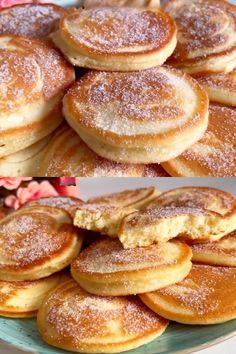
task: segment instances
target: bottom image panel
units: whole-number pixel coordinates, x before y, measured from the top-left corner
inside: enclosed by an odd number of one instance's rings
[[[54,179],[25,179],[1,178],[0,253],[0,354],[19,354],[25,351],[40,354],[51,354],[72,352],[105,353],[158,354],[191,353],[195,351],[205,354],[226,352],[230,354],[234,352],[236,338],[229,340],[236,332],[236,178],[77,178],[75,186],[64,186],[66,180]],[[67,183],[75,182],[71,178]]]

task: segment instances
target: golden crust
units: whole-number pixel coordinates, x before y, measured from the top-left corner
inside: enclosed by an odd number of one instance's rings
[[[156,290],[184,279],[189,272],[192,266],[191,261],[192,253],[190,247],[179,241],[166,242],[158,245],[152,245],[148,247],[129,250],[125,250],[117,239],[106,239],[97,241],[82,252],[71,264],[71,273],[73,277],[79,284],[83,288],[90,293],[105,296],[120,296],[137,294]]]
[[[124,351],[138,347],[149,342],[162,334],[168,325],[168,321],[156,315],[140,302],[140,300],[134,297],[102,297],[91,295],[80,288],[72,279],[60,285],[47,296],[38,312],[37,323],[39,331],[44,341],[53,346],[75,352],[98,353],[115,353]]]
[[[38,206],[36,207],[22,208],[1,220],[0,225],[0,279],[9,281],[33,280],[45,277],[58,271],[66,267],[78,253],[81,247],[82,241],[82,231],[76,230],[72,224],[72,219],[68,213],[64,210],[56,208],[44,206]]]
[[[63,110],[68,123],[93,150],[101,156],[118,162],[135,163],[152,163],[169,160],[169,156],[177,156],[189,146],[200,139],[207,128],[208,120],[208,98],[206,93],[196,81],[181,72],[169,67],[158,67],[144,71],[130,73],[114,72],[90,72],[82,77],[68,92],[64,98]]]
[[[219,267],[203,265],[193,265],[192,270],[184,280],[172,286],[161,289],[157,291],[140,295],[142,301],[155,312],[171,320],[182,323],[189,324],[213,324],[225,322],[236,318],[236,299],[235,295],[236,287],[236,268],[224,267]]]
[[[235,133],[236,119],[236,108],[223,106],[215,104],[211,104],[209,108],[209,123],[208,128],[202,139],[200,140],[175,159],[162,163],[165,170],[173,176],[186,177],[236,177],[236,151],[235,147],[236,141]]]
[[[156,9],[152,11],[143,9],[116,7],[98,7],[98,8],[71,10],[60,22],[59,31],[52,35],[52,39],[72,64],[79,66],[101,70],[116,71],[129,71],[145,69],[163,64],[166,60],[173,52],[176,45],[176,27],[172,18],[161,9]],[[116,33],[116,35],[111,36],[110,33]]]
[[[29,4],[21,4],[6,8],[0,9],[0,35],[13,35],[30,37],[35,38],[42,38],[47,36],[58,28],[60,18],[61,18],[65,15],[67,11],[62,7],[52,4],[40,4],[33,3]]]
[[[231,71],[236,67],[236,7],[224,0],[169,0],[165,6],[165,10],[174,17],[178,28],[178,42],[175,51],[169,61],[173,65],[181,68],[187,72],[191,73]]]
[[[160,1],[158,0],[84,0],[83,5],[84,8],[88,8],[102,6],[128,6],[139,7],[150,8],[159,7],[160,5]]]

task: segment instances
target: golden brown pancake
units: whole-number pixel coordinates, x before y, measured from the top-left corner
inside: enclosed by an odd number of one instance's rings
[[[195,80],[179,71],[169,67],[157,67],[149,70],[129,73],[115,72],[99,72],[93,71],[86,74],[69,90],[64,99],[63,110],[69,125],[76,131],[89,147],[102,157],[118,162],[129,163],[157,163],[168,160],[172,156],[177,156],[202,137],[207,128],[208,122],[208,98],[206,93]]]
[[[54,273],[64,268],[70,264],[72,259],[77,255],[81,247],[82,241],[82,232],[74,228],[72,224],[72,219],[68,213],[64,210],[56,208],[44,206],[23,208],[9,215],[0,221],[0,280],[11,281],[33,280],[45,277]]]
[[[52,4],[40,4],[32,3],[30,4],[22,4],[6,8],[0,9],[0,35],[14,35],[30,37],[35,38],[42,38],[47,36],[58,28],[59,20],[66,14],[66,10],[62,7]]]
[[[145,169],[143,177],[170,177],[170,176],[164,169],[160,164],[149,164],[145,166]]]
[[[236,138],[235,134],[236,118],[236,108],[223,106],[215,104],[211,104],[209,109],[210,115],[208,128],[202,139],[197,142],[176,158],[168,161],[162,164],[165,170],[172,176],[187,177],[236,177]]]
[[[2,157],[23,149],[35,143],[51,133],[62,122],[61,101],[64,94],[74,80],[74,69],[63,57],[60,53],[50,41],[13,36],[0,36],[0,66],[1,86],[0,109],[0,126],[1,130],[0,157]]]
[[[153,245],[143,248],[137,248],[130,250],[125,250],[119,240],[107,238],[97,241],[81,252],[79,256],[71,263],[71,274],[81,287],[90,293],[105,296],[120,296],[137,294],[156,290],[184,279],[190,271],[192,265],[191,262],[192,253],[190,247],[179,241],[172,241]]]
[[[160,6],[160,1],[158,0],[84,0],[83,5],[86,9],[87,8],[102,6],[130,6],[135,7],[154,8]]]
[[[232,70],[236,67],[236,7],[228,2],[223,0],[173,0],[166,3],[165,10],[174,18],[178,28],[178,42],[174,53],[168,62],[176,67],[180,67],[185,71],[190,73],[215,72],[228,72]]]
[[[145,306],[142,303],[138,298],[132,297],[102,297],[90,294],[83,290],[72,280],[68,280],[49,293],[39,310],[37,320],[38,329],[44,341],[53,346],[75,352],[98,353],[116,353],[136,348],[151,341],[162,334],[168,325],[168,321],[155,314]]]
[[[211,242],[200,244],[195,244],[191,246],[193,253],[193,261],[200,263],[212,265],[216,265],[236,267],[236,231],[233,231],[232,233],[215,242]]]
[[[0,316],[18,318],[31,317],[35,317],[40,306],[43,300],[47,293],[55,287],[62,281],[63,281],[64,275],[63,273],[57,273],[48,277],[32,281],[22,281],[12,282],[0,281]]]
[[[60,21],[59,30],[54,33],[51,37],[56,45],[57,45],[71,63],[77,66],[100,70],[117,71],[130,71],[146,69],[163,64],[166,60],[174,51],[176,44],[176,26],[172,18],[162,10],[157,8],[152,11],[143,9],[118,7],[96,7],[89,9],[81,9],[69,11],[67,15]]]
[[[85,144],[74,130],[67,126],[58,129],[54,136],[51,140],[47,149],[45,152],[40,165],[40,175],[50,177],[70,176],[91,177],[142,177],[145,172],[146,166],[141,164],[137,165],[118,163],[102,158],[94,152]]]
[[[139,295],[142,301],[155,312],[164,317],[177,322],[188,324],[213,324],[225,322],[236,318],[236,299],[235,295],[236,287],[236,268],[226,267],[219,267],[204,265],[193,265],[192,270],[184,280],[174,285],[152,292]]]

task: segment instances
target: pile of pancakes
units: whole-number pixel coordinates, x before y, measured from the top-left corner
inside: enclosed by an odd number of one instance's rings
[[[159,0],[84,0],[82,7],[65,9],[51,4],[26,4],[0,10],[0,86],[3,93],[0,103],[0,125],[2,136],[0,147],[0,171],[1,175],[56,176],[169,176],[236,176],[235,124],[236,120],[235,74],[236,66],[236,7],[223,0],[170,0],[161,9]]]
[[[75,352],[100,353],[116,353],[136,348],[153,340],[164,332],[170,320],[191,325],[222,323],[236,318],[236,197],[226,192],[208,187],[194,187],[178,188],[161,194],[154,187],[150,187],[91,198],[86,202],[71,197],[58,197],[44,198],[27,203],[17,211],[8,215],[0,221],[0,314],[7,317],[32,317],[37,315],[38,330],[44,341],[53,346]],[[70,264],[70,272],[65,268]]]

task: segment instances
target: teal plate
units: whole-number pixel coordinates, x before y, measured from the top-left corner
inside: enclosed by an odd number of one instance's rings
[[[234,320],[224,324],[207,326],[189,326],[172,323],[163,335],[147,345],[139,347],[140,348],[124,353],[131,354],[164,354],[189,353],[200,350],[223,341],[224,340],[233,336],[236,332],[236,320]],[[51,347],[44,343],[41,339],[37,330],[35,320],[33,319],[19,319],[21,320],[0,318],[0,339],[20,349],[30,351],[39,354],[68,354],[68,352]]]

